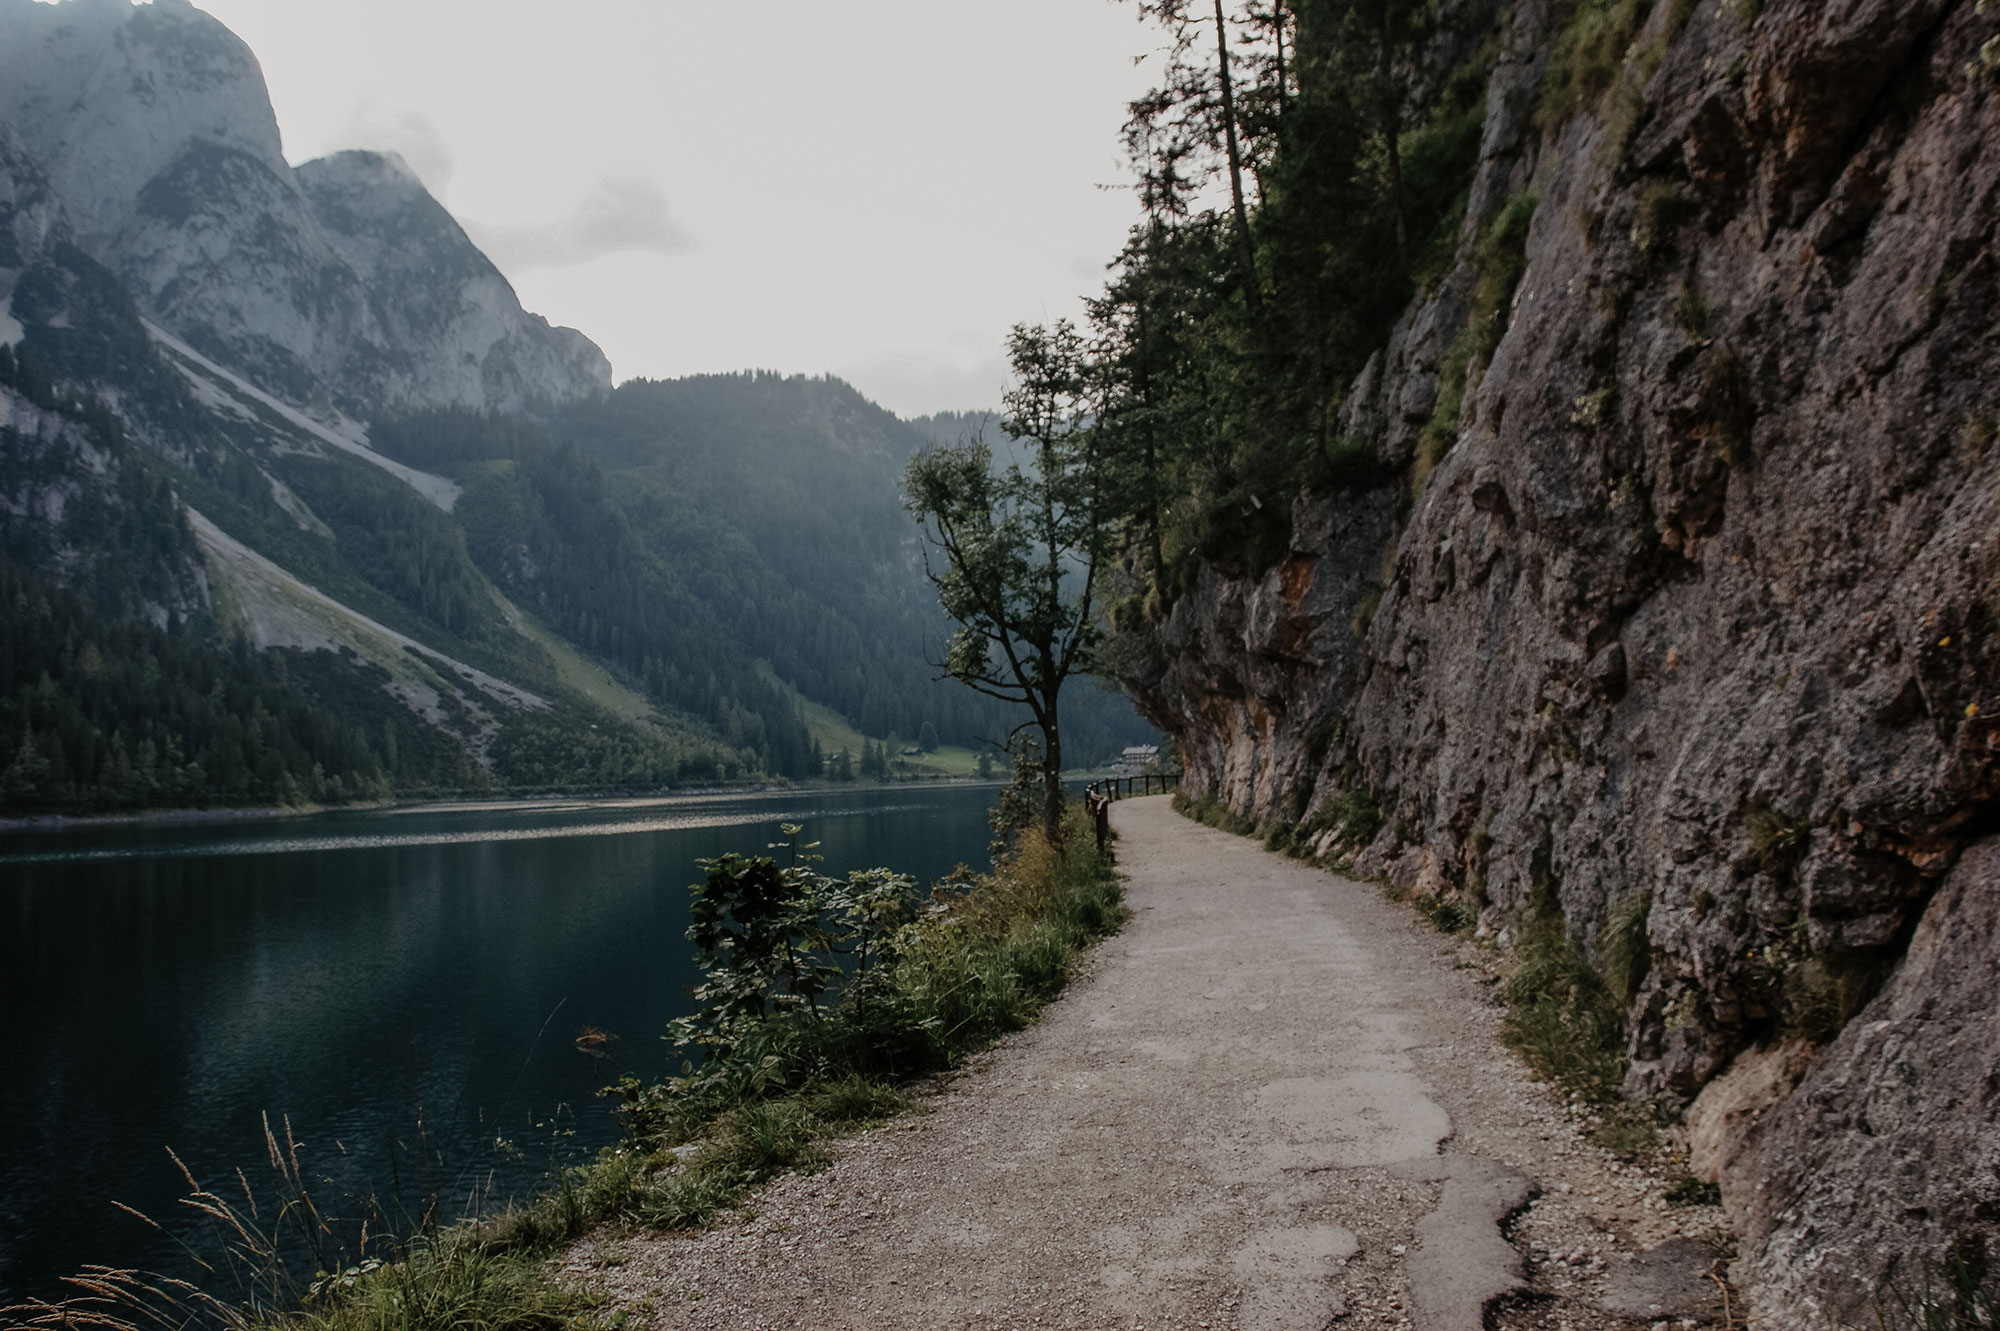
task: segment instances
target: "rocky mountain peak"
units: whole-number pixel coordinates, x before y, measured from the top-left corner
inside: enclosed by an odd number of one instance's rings
[[[128,223],[143,189],[198,140],[243,153],[275,171],[285,170],[280,137],[260,67],[248,46],[219,22],[186,2],[135,6],[122,0],[75,0],[54,6],[30,0],[0,0],[0,111],[48,173],[74,226],[88,243],[112,237]]]
[[[587,396],[610,387],[610,366],[594,343],[523,310],[511,286],[399,160],[373,153],[343,153],[294,171],[286,161],[262,73],[250,49],[221,23],[182,0],[136,7],[121,0],[0,0],[0,117],[46,174],[84,250],[124,278],[148,316],[195,347],[290,401],[326,400],[359,417],[401,407],[442,405],[502,410]]]

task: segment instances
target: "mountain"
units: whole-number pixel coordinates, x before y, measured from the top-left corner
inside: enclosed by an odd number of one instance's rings
[[[1018,722],[1002,707],[935,678],[924,656],[944,636],[913,525],[898,503],[900,469],[925,438],[839,381],[755,374],[611,387],[609,365],[587,338],[523,311],[507,282],[396,157],[359,151],[289,167],[254,57],[224,26],[182,2],[0,0],[0,738],[0,804],[13,811],[348,799],[465,790],[650,787],[767,775],[806,777],[852,736],[983,745]],[[1148,732],[1121,697],[1081,693],[1072,719],[1077,752],[1101,758]]]
[[[501,410],[580,397],[610,387],[609,363],[587,338],[523,311],[509,285],[396,158],[347,153],[294,170],[287,164],[260,70],[251,51],[224,26],[182,0],[135,6],[120,0],[3,0],[0,11],[0,113],[47,175],[82,249],[123,279],[149,317],[199,350],[295,403],[325,402],[356,416],[385,405],[445,404]]]
[[[661,382],[636,380],[532,422],[444,411],[380,420],[370,434],[379,451],[462,484],[454,511],[475,563],[505,594],[639,683],[651,695],[739,737],[750,732],[802,754],[806,735],[771,728],[792,692],[842,715],[865,735],[913,741],[928,729],[947,743],[976,749],[1003,740],[1022,718],[1006,707],[947,680],[930,663],[948,632],[925,572],[921,535],[899,501],[902,468],[930,439],[838,380],[753,372]],[[1084,687],[1072,696],[1066,732],[1084,764],[1103,762],[1143,733],[1122,696]]]

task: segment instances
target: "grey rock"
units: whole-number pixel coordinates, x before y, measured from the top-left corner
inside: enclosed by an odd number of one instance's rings
[[[1940,909],[1970,910],[1977,840],[2000,799],[1999,490],[1981,421],[2000,395],[1990,311],[2000,307],[2000,97],[1975,79],[1995,19],[1965,4],[1772,0],[1747,28],[1723,6],[1697,6],[1665,54],[1631,164],[1688,175],[1695,208],[1642,245],[1641,182],[1603,169],[1594,114],[1541,133],[1525,115],[1490,119],[1486,157],[1514,154],[1539,203],[1511,325],[1466,406],[1460,438],[1403,517],[1395,493],[1300,496],[1288,567],[1307,567],[1311,619],[1287,639],[1281,613],[1245,633],[1245,606],[1277,606],[1278,569],[1236,580],[1205,569],[1163,623],[1149,674],[1127,684],[1183,751],[1190,787],[1257,819],[1319,813],[1359,788],[1385,815],[1376,845],[1351,849],[1364,870],[1413,879],[1418,849],[1493,931],[1514,935],[1540,889],[1551,889],[1576,940],[1593,949],[1613,902],[1647,891],[1655,975],[1631,1011],[1632,1091],[1689,1099],[1762,1040],[1817,1022],[1801,993],[1867,995]],[[1993,1223],[1990,1098],[1974,1023],[1861,1041],[1864,1013],[1820,1057],[1829,1064],[1758,1121],[1768,1136],[1801,1115],[1791,1146],[1734,1154],[1724,1198],[1768,1197],[1768,1218],[1745,1239],[1743,1274],[1771,1324],[1807,1327],[1843,1311],[1888,1268],[1917,1273]],[[1349,409],[1390,462],[1407,461],[1416,430],[1399,416],[1463,316],[1462,274],[1401,318]],[[1915,979],[1916,947],[1878,1003],[1951,1014],[1996,991],[1990,929]],[[1690,327],[1686,292],[1707,309]]]
[[[1762,1307],[1790,1308],[1802,1328],[1853,1325],[1869,1316],[1876,1296],[1886,1290],[1911,1298],[1954,1256],[1993,1248],[2000,1239],[2000,965],[2000,839],[1988,838],[1966,851],[1931,900],[1897,972],[1881,995],[1820,1055],[1794,1093],[1773,1111],[1763,1152],[1764,1178],[1732,1180],[1755,1253],[1748,1267]]]
[[[1676,1239],[1621,1261],[1610,1267],[1600,1301],[1604,1310],[1615,1315],[1634,1319],[1695,1318],[1704,1319],[1722,1312],[1722,1293],[1709,1274],[1717,1258],[1708,1244],[1689,1239]]]

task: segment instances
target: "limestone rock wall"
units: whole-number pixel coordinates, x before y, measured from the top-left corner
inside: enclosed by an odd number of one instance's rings
[[[1607,107],[1543,132],[1531,115],[1550,36],[1540,4],[1516,7],[1511,51],[1494,76],[1467,243],[1511,195],[1538,196],[1507,334],[1467,399],[1458,440],[1420,492],[1298,496],[1291,553],[1254,582],[1206,573],[1161,628],[1157,652],[1127,685],[1184,750],[1191,785],[1259,818],[1299,819],[1365,789],[1385,816],[1364,865],[1465,898],[1505,942],[1538,892],[1551,893],[1586,947],[1620,899],[1648,893],[1652,970],[1630,1013],[1633,1090],[1693,1099],[1739,1056],[1808,1033],[1801,1083],[1761,1120],[1776,1148],[1722,1181],[1750,1230],[1758,1299],[1779,1326],[1836,1326],[1897,1262],[1906,1274],[1996,1234],[1991,1165],[1993,932],[1966,924],[2000,889],[1991,855],[1969,850],[2000,823],[2000,337],[2000,6],[1967,0],[1657,4],[1637,44],[1663,52],[1636,123]],[[1443,289],[1415,305],[1349,395],[1346,428],[1404,465],[1436,399],[1439,358],[1465,321],[1466,263]],[[1878,1165],[1894,1182],[1842,1190]]]

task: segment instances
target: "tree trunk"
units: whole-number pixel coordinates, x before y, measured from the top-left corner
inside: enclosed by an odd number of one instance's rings
[[[1274,0],[1272,8],[1272,20],[1276,65],[1275,70],[1277,82],[1276,101],[1280,121],[1282,121],[1287,107],[1287,93],[1288,87],[1285,45],[1285,12],[1283,0]]]
[[[1217,28],[1217,42],[1220,67],[1220,86],[1234,220],[1238,243],[1239,264],[1246,303],[1253,311],[1260,307],[1261,293],[1258,285],[1242,180],[1242,160],[1236,124],[1231,68],[1227,42],[1225,17],[1222,0],[1214,0],[1214,16]]]
[[[1052,694],[1048,699],[1045,717],[1041,723],[1044,735],[1044,795],[1043,828],[1050,847],[1059,849],[1062,844],[1061,818],[1063,806],[1062,775],[1063,765],[1056,699]]]

